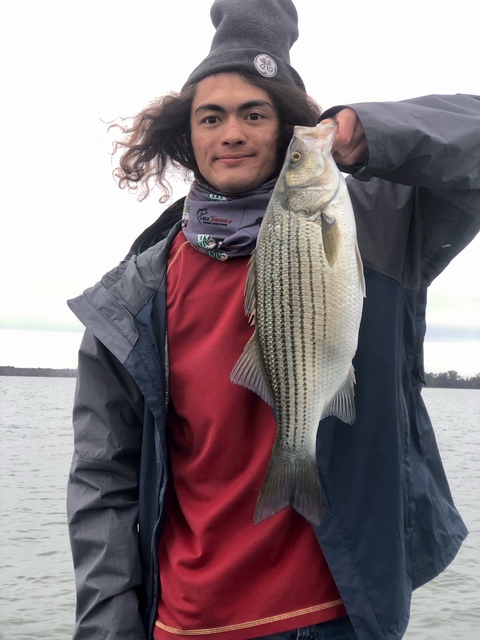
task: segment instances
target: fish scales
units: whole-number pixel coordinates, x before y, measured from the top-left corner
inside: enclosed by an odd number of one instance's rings
[[[265,309],[265,313],[256,316],[256,328],[262,351],[268,359],[267,370],[272,372],[269,377],[275,400],[277,422],[285,425],[285,430],[282,434],[293,449],[305,444],[306,437],[306,418],[304,413],[315,409],[307,404],[309,381],[307,374],[317,365],[317,355],[314,342],[312,351],[307,348],[307,340],[316,324],[315,317],[323,312],[324,306],[316,294],[321,293],[321,289],[314,287],[311,240],[292,216],[286,215],[282,210],[279,224],[271,230],[266,228],[267,237],[257,252],[257,304]],[[284,242],[288,239],[286,247],[275,239],[275,231]],[[302,264],[303,256],[310,257],[309,264]]]
[[[256,392],[273,407],[277,428],[277,433],[265,479],[257,503],[254,519],[255,524],[290,505],[313,524],[318,525],[321,519],[321,488],[316,465],[316,436],[320,420],[327,415],[335,415],[345,422],[354,423],[354,378],[352,360],[356,349],[364,292],[363,269],[357,246],[353,211],[344,180],[334,162],[330,151],[336,129],[335,123],[321,123],[314,128],[296,127],[283,167],[262,223],[247,279],[245,308],[255,325],[255,331],[232,372],[231,380]]]

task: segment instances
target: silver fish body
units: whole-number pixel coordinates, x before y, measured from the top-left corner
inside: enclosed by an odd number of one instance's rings
[[[258,499],[254,519],[255,525],[290,505],[314,525],[320,524],[322,511],[321,489],[316,462],[316,438],[320,419],[333,414],[348,424],[355,421],[353,358],[356,350],[365,289],[362,264],[357,245],[354,214],[345,182],[332,157],[331,151],[337,124],[325,122],[313,127],[296,127],[285,161],[262,223],[255,251],[251,259],[245,292],[245,308],[256,328],[232,372],[231,380],[252,390],[272,406],[277,424],[277,433],[264,483]]]

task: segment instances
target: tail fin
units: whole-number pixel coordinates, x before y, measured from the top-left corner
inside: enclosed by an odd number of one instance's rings
[[[273,454],[265,478],[258,500],[254,516],[254,524],[256,525],[287,507],[291,506],[308,521],[313,525],[319,526],[322,516],[322,502],[320,482],[315,459],[298,461],[285,465]]]

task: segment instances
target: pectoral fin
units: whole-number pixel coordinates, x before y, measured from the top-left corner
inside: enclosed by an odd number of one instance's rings
[[[339,226],[334,216],[329,216],[327,212],[322,212],[322,231],[323,245],[326,258],[330,267],[334,267],[338,254],[338,248],[340,245],[340,233]]]
[[[357,242],[355,246],[356,252],[356,256],[358,272],[363,297],[366,297],[366,286],[364,274],[363,263]]]

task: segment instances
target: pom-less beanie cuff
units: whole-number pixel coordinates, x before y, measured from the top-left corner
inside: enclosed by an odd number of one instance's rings
[[[196,67],[187,80],[184,86],[194,84],[208,76],[224,72],[242,71],[272,79],[278,82],[305,90],[304,84],[300,76],[290,64],[290,48],[298,37],[298,18],[296,9],[291,0],[215,0],[211,9],[211,19],[216,30],[209,55]]]

